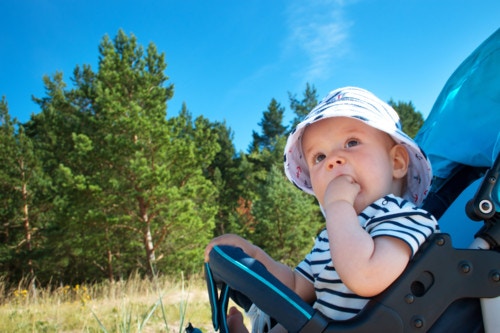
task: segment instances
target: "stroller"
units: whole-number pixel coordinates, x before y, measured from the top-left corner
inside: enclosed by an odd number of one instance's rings
[[[333,321],[325,318],[268,272],[262,264],[247,255],[240,249],[228,246],[217,246],[210,252],[210,262],[205,264],[205,272],[211,305],[214,329],[227,333],[226,316],[229,297],[246,310],[254,304],[291,332],[354,332],[484,332],[491,333],[500,331],[500,162],[500,28],[482,44],[460,65],[447,82],[418,135],[415,139],[428,155],[433,165],[435,177],[431,191],[422,206],[441,222],[441,217],[466,188],[480,184],[471,199],[464,206],[470,220],[482,221],[469,248],[454,248],[451,235],[441,226],[444,232],[432,235],[413,257],[404,273],[385,291],[372,299],[358,315],[346,321]],[[454,224],[468,222],[465,216],[454,217]]]

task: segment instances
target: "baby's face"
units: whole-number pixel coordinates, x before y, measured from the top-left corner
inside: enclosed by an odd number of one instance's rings
[[[358,214],[370,204],[381,197],[393,193],[400,196],[400,189],[396,184],[394,170],[394,161],[393,150],[397,146],[389,135],[368,125],[361,121],[345,117],[334,117],[318,121],[306,128],[302,138],[302,147],[309,171],[313,190],[320,204],[324,205],[329,198],[325,198],[325,192],[329,184],[336,178],[342,176],[359,185],[353,199],[355,209]],[[331,188],[328,193],[332,192]]]

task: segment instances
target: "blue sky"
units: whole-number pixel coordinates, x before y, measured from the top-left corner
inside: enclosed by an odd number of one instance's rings
[[[6,96],[11,114],[23,122],[40,109],[31,100],[31,96],[44,97],[42,77],[62,70],[66,82],[70,85],[72,72],[76,65],[90,64],[97,71],[98,45],[106,33],[113,38],[119,29],[135,35],[144,47],[153,41],[160,52],[165,52],[168,66],[166,73],[175,87],[175,95],[168,103],[168,116],[176,115],[184,101],[194,116],[202,115],[213,121],[224,121],[233,129],[236,150],[246,150],[268,104],[273,97],[286,108],[285,124],[294,117],[289,108],[288,92],[301,97],[307,83],[314,84],[321,98],[334,88],[347,85],[359,86],[370,90],[384,100],[411,101],[426,117],[448,78],[465,58],[500,26],[500,0],[408,0],[400,1],[378,0],[212,0],[145,0],[141,1],[119,0],[114,1],[92,0],[0,0],[0,46],[0,95]],[[446,231],[454,228],[455,219],[451,218],[448,224],[442,220]],[[463,216],[463,203],[456,208],[455,216]],[[468,224],[467,229],[476,230],[478,225]],[[468,240],[459,243],[465,246]]]
[[[70,85],[72,72],[76,65],[89,64],[97,71],[98,45],[106,33],[113,38],[119,29],[135,35],[145,48],[152,41],[166,56],[167,68],[166,73],[175,87],[175,94],[168,104],[168,116],[176,115],[184,101],[194,116],[202,115],[214,121],[224,121],[233,129],[235,146],[239,150],[246,150],[251,140],[252,130],[259,130],[258,124],[272,97],[286,108],[285,123],[289,123],[293,115],[289,108],[288,92],[301,97],[307,82],[315,86],[320,98],[336,87],[348,85],[360,86],[372,91],[384,100],[410,101],[426,116],[447,79],[461,62],[484,40],[500,26],[500,1],[426,0],[389,1],[385,0],[327,1],[270,0],[158,1],[32,0],[20,1],[0,0],[1,13],[0,33],[0,95],[6,96],[11,114],[24,122],[32,113],[39,113],[38,106],[31,101],[31,96],[44,97],[42,77],[62,70],[66,82]]]

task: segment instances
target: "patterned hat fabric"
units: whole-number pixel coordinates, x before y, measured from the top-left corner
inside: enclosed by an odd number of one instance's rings
[[[303,157],[302,150],[302,136],[306,127],[322,119],[337,117],[348,117],[362,121],[368,125],[389,134],[397,143],[403,145],[409,153],[410,161],[408,170],[406,191],[403,198],[419,206],[428,193],[432,179],[432,170],[429,160],[414,140],[403,132],[399,116],[393,108],[368,91],[355,87],[344,87],[330,92],[304,119],[289,135],[285,149],[284,160],[285,173],[291,182],[306,193],[314,194],[306,161]]]

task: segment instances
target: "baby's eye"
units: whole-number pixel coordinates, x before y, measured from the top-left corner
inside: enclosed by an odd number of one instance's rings
[[[360,141],[359,140],[355,138],[350,138],[352,139],[348,139],[345,144],[345,148],[351,148],[356,146],[360,144]]]
[[[313,159],[313,163],[316,164],[320,163],[321,161],[325,159],[326,156],[323,154],[318,154],[314,155]]]

